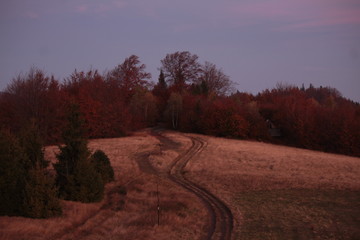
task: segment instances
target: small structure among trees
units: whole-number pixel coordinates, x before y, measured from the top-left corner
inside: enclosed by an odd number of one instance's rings
[[[269,133],[271,137],[281,137],[281,132],[280,128],[277,128],[271,120],[267,119],[266,121]]]

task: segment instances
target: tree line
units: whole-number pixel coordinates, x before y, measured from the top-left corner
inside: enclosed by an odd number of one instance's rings
[[[324,151],[360,156],[360,104],[346,99],[335,89],[328,87],[302,87],[280,84],[272,89],[267,89],[256,95],[233,90],[233,83],[223,70],[210,62],[200,63],[197,55],[185,51],[168,54],[160,62],[158,81],[150,82],[151,74],[146,71],[146,67],[140,60],[138,56],[132,55],[111,70],[101,73],[97,70],[81,71],[76,70],[61,83],[52,76],[47,76],[43,71],[33,68],[26,75],[20,75],[14,79],[0,96],[0,122],[2,127],[16,133],[31,119],[36,119],[42,136],[46,144],[62,142],[61,131],[66,125],[65,109],[72,104],[77,104],[84,120],[88,138],[102,138],[123,136],[134,130],[159,124],[177,130],[211,135],[244,139],[252,139]],[[269,129],[276,127],[282,136],[273,137]]]

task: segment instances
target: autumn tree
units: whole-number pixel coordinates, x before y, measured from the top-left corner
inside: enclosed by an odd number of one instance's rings
[[[205,133],[218,136],[225,137],[247,138],[248,135],[249,125],[236,102],[231,99],[227,98],[218,98],[211,102],[204,110],[203,124]]]
[[[146,65],[141,63],[138,56],[132,55],[125,59],[123,63],[118,66],[108,73],[108,78],[115,80],[122,90],[122,92],[125,96],[125,100],[129,101],[131,97],[135,92],[137,88],[146,86],[147,80],[151,78],[151,74],[145,71]]]
[[[165,78],[170,84],[176,86],[181,90],[187,83],[191,83],[197,80],[201,71],[201,66],[198,62],[198,56],[187,51],[177,52],[171,54],[167,54],[165,58],[161,62],[162,65],[161,70],[164,72]]]
[[[45,75],[43,71],[34,67],[26,74],[20,74],[9,84],[5,90],[5,95],[7,106],[6,113],[8,120],[4,123],[12,129],[15,133],[25,125],[28,123],[29,119],[35,119],[38,123],[40,127],[40,134],[44,137],[46,142],[50,142],[57,138],[58,129],[61,124],[59,120],[63,102],[59,94],[59,85],[52,75],[51,77]],[[5,108],[6,106],[1,106],[1,108]]]
[[[204,110],[210,105],[211,105],[209,99],[200,95],[195,95],[189,94],[183,96],[183,100],[182,109],[181,108],[182,113],[180,117],[180,130],[182,131],[198,133],[204,133],[205,128],[204,123],[204,118],[206,118]]]
[[[139,126],[139,127],[143,127],[152,126],[154,125],[157,118],[157,113],[158,115],[156,104],[156,100],[154,96],[151,92],[144,90],[138,90],[132,97],[130,102],[130,106],[131,112],[133,115],[133,119],[138,121],[140,125]]]

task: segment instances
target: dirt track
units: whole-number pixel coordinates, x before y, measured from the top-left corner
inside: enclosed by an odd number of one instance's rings
[[[230,240],[233,226],[233,218],[230,210],[224,203],[206,189],[188,179],[184,169],[190,161],[195,160],[208,143],[200,137],[194,137],[179,133],[146,130],[130,137],[119,139],[108,139],[94,140],[89,144],[92,149],[102,148],[111,159],[117,177],[116,181],[107,185],[103,201],[98,203],[86,204],[67,201],[63,201],[64,216],[52,219],[35,220],[23,218],[15,218],[3,217],[0,222],[5,227],[0,233],[0,239],[45,239],[60,240],[81,239],[85,240],[112,239],[220,239]],[[156,217],[156,196],[160,192],[160,215],[161,223],[159,226]],[[56,146],[48,148],[48,158],[55,160]],[[162,165],[156,161],[162,161]]]
[[[202,201],[210,216],[207,233],[204,235],[204,239],[216,239],[227,240],[231,239],[231,235],[233,226],[233,217],[230,210],[223,201],[222,201],[206,189],[196,184],[185,177],[183,173],[185,167],[187,163],[203,150],[204,146],[206,146],[206,142],[199,138],[193,137],[187,137],[191,139],[191,146],[180,154],[176,159],[174,159],[167,172],[166,178],[167,177],[177,184],[181,186],[195,195]],[[161,131],[154,131],[153,134],[155,136],[167,147],[172,144],[172,140],[161,134]]]

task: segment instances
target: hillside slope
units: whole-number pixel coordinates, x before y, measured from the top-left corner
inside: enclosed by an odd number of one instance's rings
[[[64,216],[45,220],[36,220],[17,217],[0,217],[0,239],[164,239],[199,239],[207,229],[209,215],[202,202],[192,194],[166,178],[162,175],[177,157],[189,149],[193,136],[204,142],[204,147],[189,160],[182,173],[188,179],[203,187],[220,199],[230,208],[234,218],[233,239],[360,239],[360,159],[351,157],[249,141],[235,140],[167,131],[162,134],[172,142],[165,146],[146,129],[127,138],[91,140],[89,145],[90,149],[101,149],[108,155],[115,170],[115,182],[108,184],[106,190],[106,197],[101,203],[85,204],[63,201]],[[46,147],[46,158],[55,161],[57,146]],[[157,191],[160,196],[160,226],[157,225]]]

